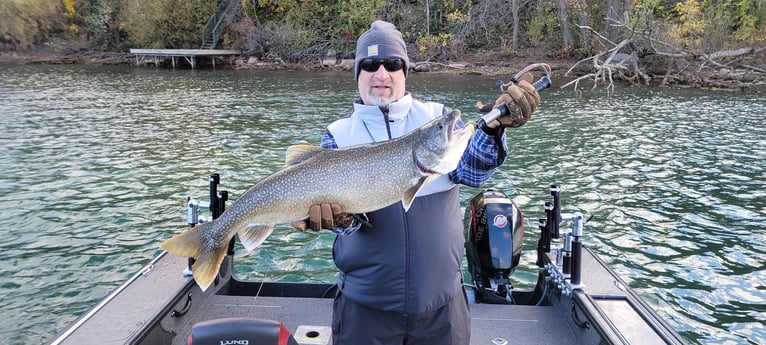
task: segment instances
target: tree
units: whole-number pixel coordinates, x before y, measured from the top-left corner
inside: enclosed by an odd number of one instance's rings
[[[37,0],[2,0],[0,4],[0,49],[7,51],[23,51],[42,44],[47,37],[60,36],[66,32],[66,23],[63,15],[64,11],[62,3],[57,1]]]
[[[146,48],[199,48],[203,27],[215,10],[216,2],[204,0],[157,0],[153,1],[133,0],[122,0],[121,24],[129,38],[131,46]]]
[[[569,12],[569,8],[567,0],[558,0],[558,19],[562,34],[562,51],[567,52],[572,51],[575,47],[575,40],[572,33],[570,23]]]
[[[575,79],[563,87],[573,86],[576,91],[582,81],[591,81],[594,89],[601,84],[611,92],[614,87],[614,80],[619,79],[635,83],[641,82],[648,83],[653,77],[662,79],[660,85],[667,85],[681,83],[703,87],[726,88],[737,88],[759,83],[766,83],[766,69],[757,66],[763,66],[763,55],[766,49],[746,46],[737,49],[707,50],[702,48],[710,44],[706,38],[707,33],[703,28],[708,24],[704,21],[705,5],[694,0],[687,0],[676,5],[673,10],[675,18],[666,25],[659,25],[653,15],[655,8],[640,8],[636,13],[640,18],[618,20],[610,19],[609,26],[621,30],[625,38],[618,42],[610,40],[607,36],[589,27],[582,27],[592,31],[599,42],[605,49],[589,57],[579,61],[567,71],[567,75],[583,62],[590,61],[593,66],[588,73]]]
[[[592,54],[591,31],[583,28],[590,26],[589,6],[585,0],[574,0],[574,7],[577,11],[579,32],[580,36],[580,42],[579,47],[583,55],[588,56]]]
[[[517,51],[519,48],[519,33],[520,19],[519,14],[521,5],[519,0],[511,0],[512,24],[512,41],[511,45],[513,51]]]

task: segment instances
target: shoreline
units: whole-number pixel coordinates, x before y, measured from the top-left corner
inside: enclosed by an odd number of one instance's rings
[[[411,71],[417,73],[435,73],[459,75],[464,74],[490,76],[511,76],[530,64],[543,62],[551,66],[551,77],[571,79],[575,79],[594,73],[587,67],[593,65],[582,63],[572,70],[579,60],[569,59],[527,56],[510,58],[502,61],[486,61],[472,62],[468,61],[444,62],[413,61]],[[50,51],[39,51],[37,52],[0,52],[0,65],[20,65],[41,64],[58,65],[62,64],[81,65],[130,65],[138,67],[154,63],[136,64],[136,56],[130,53],[114,52],[82,51],[74,53],[58,53]],[[280,61],[261,61],[252,57],[237,56],[220,58],[216,64],[216,68],[243,70],[266,70],[352,72],[354,61],[350,59],[334,61],[318,61],[312,64],[293,64]],[[664,76],[656,74],[649,74],[650,81],[645,85],[665,87],[713,90],[717,91],[766,93],[766,82],[746,77],[739,78],[735,77],[728,79],[738,81],[736,85],[728,86],[699,84],[699,80],[675,80],[669,85],[659,85],[658,83]],[[198,65],[199,70],[212,67],[209,59],[202,59]],[[169,62],[164,62],[158,68],[171,68]],[[630,82],[616,79],[615,82],[630,84]],[[180,69],[190,69],[189,65],[181,65]],[[541,71],[535,69],[534,74],[538,75]],[[583,83],[593,83],[585,79]],[[714,78],[716,75],[707,75]],[[569,71],[570,75],[564,76]]]
[[[481,75],[505,75],[512,74],[532,63],[543,61],[551,66],[552,76],[561,77],[577,60],[557,60],[546,61],[544,57],[537,59],[529,57],[514,58],[501,62],[474,62],[462,61],[442,63],[438,62],[412,62],[412,71],[419,73],[474,74]],[[104,65],[136,65],[135,55],[130,53],[82,51],[77,53],[61,54],[47,52],[35,53],[0,52],[0,65],[59,64]],[[353,60],[339,60],[333,63],[325,61],[312,64],[295,64],[280,62],[261,61],[253,58],[249,58],[241,57],[222,58],[223,63],[216,63],[216,67],[239,69],[289,70],[304,71],[353,71]],[[206,68],[210,66],[209,60],[202,60],[199,68]]]

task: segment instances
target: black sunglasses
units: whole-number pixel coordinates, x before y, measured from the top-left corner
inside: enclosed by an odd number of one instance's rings
[[[360,64],[360,68],[365,71],[370,72],[376,72],[382,64],[388,72],[393,72],[398,71],[404,68],[405,64],[404,60],[399,58],[389,59],[380,59],[366,58],[361,60]]]

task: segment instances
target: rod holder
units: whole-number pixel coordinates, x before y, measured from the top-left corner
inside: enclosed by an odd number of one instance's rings
[[[572,230],[572,244],[571,271],[570,282],[575,288],[582,285],[581,284],[582,246],[581,237],[583,233],[583,217],[581,213],[575,212],[572,218],[573,227]]]
[[[550,253],[550,245],[551,243],[546,220],[541,218],[538,223],[539,228],[541,233],[538,241],[537,250],[537,263],[538,267],[543,267],[545,264],[545,253]]]
[[[563,252],[562,273],[566,276],[571,274],[572,258],[572,233],[566,233],[564,237],[564,242],[562,250]]]
[[[562,220],[561,213],[561,199],[560,194],[561,190],[559,184],[552,184],[550,188],[551,195],[553,196],[553,201],[551,213],[552,223],[551,225],[552,235],[553,238],[560,238],[559,226]]]
[[[223,212],[218,209],[219,206],[218,199],[217,187],[220,182],[220,175],[216,173],[209,175],[210,195],[210,210],[212,214],[212,218],[215,219]]]

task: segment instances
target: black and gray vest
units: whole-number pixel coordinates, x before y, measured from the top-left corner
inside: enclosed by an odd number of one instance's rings
[[[345,236],[337,236],[333,248],[333,258],[340,271],[338,283],[343,295],[357,302],[377,309],[417,315],[430,311],[445,305],[461,292],[462,286],[461,266],[464,240],[458,186],[450,182],[447,176],[443,176],[418,194],[409,210],[406,214],[400,202],[367,214],[373,228],[364,226],[353,234]],[[328,128],[340,148],[385,139],[387,130],[393,132],[393,137],[401,136],[442,114],[443,105],[413,100],[409,94],[388,107],[388,127],[384,122],[382,112],[378,107],[355,104],[355,111],[350,117],[334,122]]]

